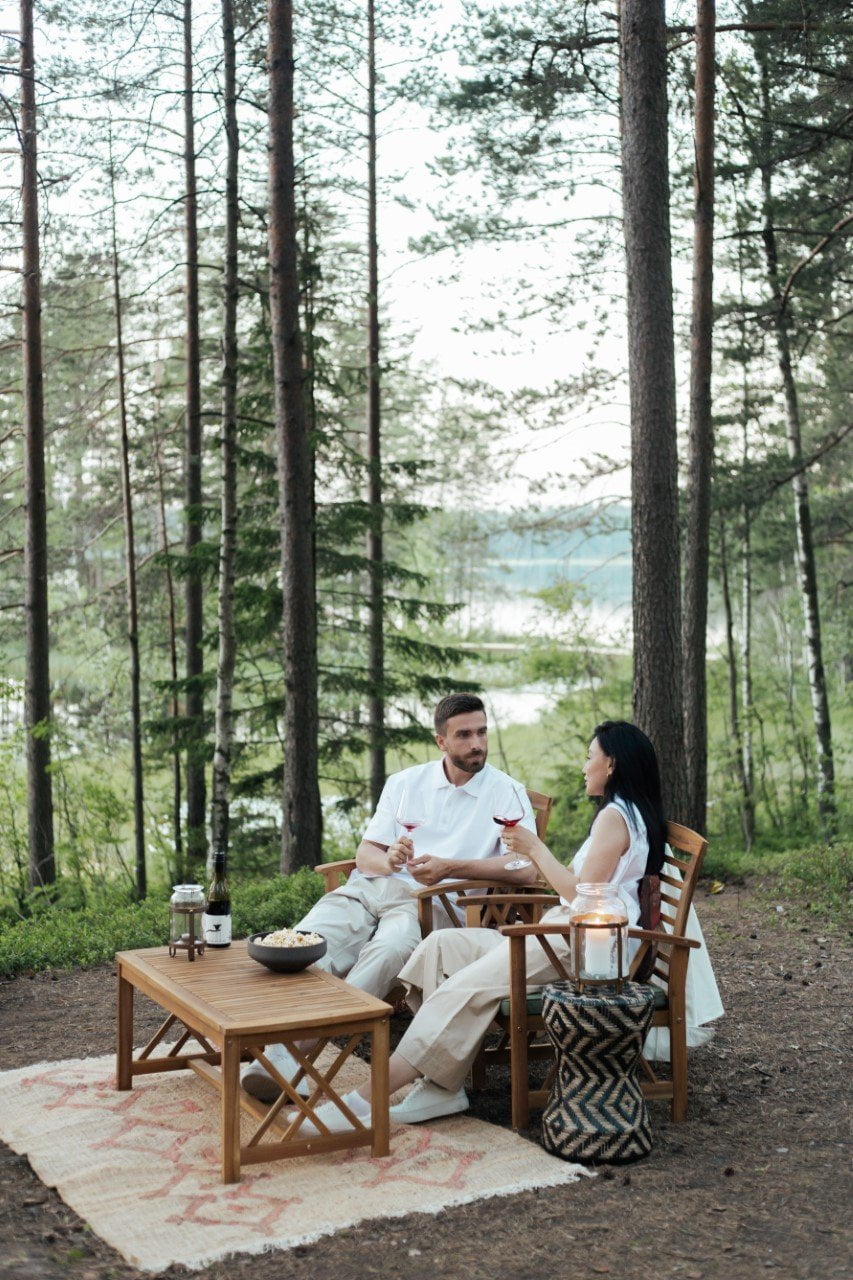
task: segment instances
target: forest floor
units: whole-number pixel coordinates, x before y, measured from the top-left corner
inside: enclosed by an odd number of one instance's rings
[[[691,1055],[688,1123],[672,1125],[666,1104],[651,1105],[655,1144],[651,1157],[630,1166],[606,1168],[574,1185],[484,1200],[431,1215],[369,1221],[304,1247],[257,1256],[237,1255],[193,1274],[177,1266],[159,1274],[166,1280],[194,1274],[202,1280],[356,1280],[373,1275],[411,1280],[464,1276],[472,1280],[538,1280],[549,1275],[634,1277],[751,1278],[762,1275],[833,1280],[853,1274],[845,1116],[850,1067],[844,1056],[851,1022],[851,936],[846,928],[826,925],[771,881],[751,881],[710,897],[700,887],[697,903],[727,1011],[712,1045]],[[47,973],[0,982],[0,1070],[52,1059],[108,1054],[114,1046],[114,969],[108,965],[85,971]],[[35,1177],[26,1159],[0,1146],[0,1276],[36,1280],[136,1280],[140,1276]],[[472,1097],[472,1114],[506,1125],[509,1095],[505,1080]]]

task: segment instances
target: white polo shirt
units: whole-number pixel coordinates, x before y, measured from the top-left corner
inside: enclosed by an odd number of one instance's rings
[[[500,855],[503,849],[499,842],[502,828],[493,821],[496,798],[504,799],[513,785],[525,810],[520,824],[535,832],[535,820],[524,785],[487,763],[463,785],[455,786],[447,779],[442,759],[401,771],[388,778],[376,810],[363,834],[363,839],[388,847],[404,832],[395,817],[404,788],[408,790],[407,809],[425,820],[412,834],[416,856],[431,856],[454,860],[479,860]],[[393,874],[407,881],[415,888],[423,887],[404,869]],[[361,877],[364,873],[354,871],[351,877]]]

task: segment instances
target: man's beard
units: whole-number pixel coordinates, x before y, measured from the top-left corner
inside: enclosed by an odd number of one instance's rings
[[[454,767],[462,771],[473,775],[481,771],[486,763],[487,754],[485,751],[473,758],[457,756],[448,753],[448,758]]]

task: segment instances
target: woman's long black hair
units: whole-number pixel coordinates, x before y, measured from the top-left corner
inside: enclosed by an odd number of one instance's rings
[[[654,748],[648,737],[632,723],[624,721],[605,721],[596,727],[593,735],[604,754],[613,760],[613,770],[606,782],[601,805],[611,802],[617,796],[636,806],[646,827],[649,848],[645,874],[659,874],[664,861],[666,840],[666,821],[663,808],[659,766]]]

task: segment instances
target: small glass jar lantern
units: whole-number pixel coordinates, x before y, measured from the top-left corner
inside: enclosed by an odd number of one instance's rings
[[[571,980],[581,989],[587,986],[614,985],[619,992],[628,973],[628,917],[626,907],[617,887],[609,884],[580,883],[577,888],[577,895],[570,906],[570,918]]]
[[[169,956],[175,956],[180,951],[187,951],[189,961],[194,961],[196,954],[203,956],[205,946],[202,935],[201,916],[204,910],[205,900],[203,886],[196,884],[184,884],[174,886],[170,901],[170,917]]]

